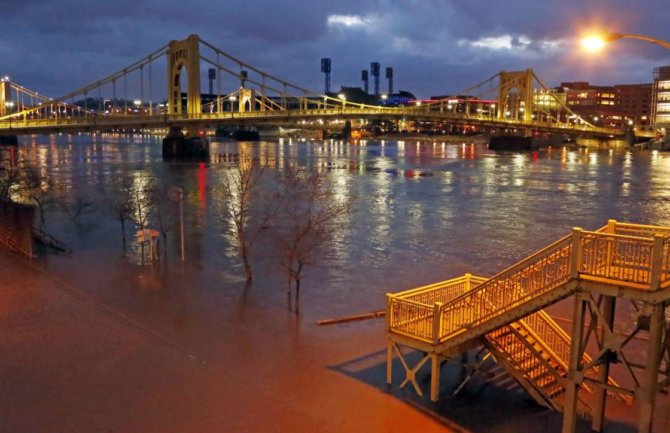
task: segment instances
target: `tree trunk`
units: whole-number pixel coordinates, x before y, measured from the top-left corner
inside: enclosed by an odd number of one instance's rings
[[[122,239],[123,245],[124,251],[126,247],[125,224],[125,218],[121,218],[120,220],[122,233]]]
[[[292,297],[291,286],[292,278],[290,275],[287,280],[287,292],[288,306],[288,310],[291,311],[292,311]]]
[[[243,262],[244,273],[246,278],[247,284],[250,285],[253,279],[253,274],[248,255],[246,245],[242,239],[241,244],[241,255]]]
[[[298,268],[295,274],[296,299],[295,304],[295,314],[299,316],[299,307],[300,289],[301,275],[301,271],[303,266],[303,262],[302,261],[298,261]]]
[[[295,305],[295,314],[298,315],[299,315],[299,308],[300,288],[300,280],[299,276],[296,280],[295,285],[296,283],[296,293],[295,300],[296,298]]]

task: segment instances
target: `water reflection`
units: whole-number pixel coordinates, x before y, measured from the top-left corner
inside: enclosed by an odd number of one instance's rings
[[[136,262],[137,244],[133,244],[125,254],[120,241],[118,220],[110,213],[105,192],[121,186],[123,179],[151,178],[162,191],[175,184],[184,189],[187,255],[196,279],[219,282],[218,286],[239,282],[242,277],[220,189],[225,179],[224,172],[242,161],[255,161],[275,173],[290,163],[326,172],[339,197],[356,197],[355,211],[337,229],[336,241],[328,255],[334,265],[307,272],[307,286],[318,288],[319,295],[306,298],[308,314],[334,314],[355,309],[381,305],[384,293],[454,276],[466,271],[487,275],[494,273],[577,226],[591,229],[603,225],[608,218],[653,224],[670,224],[670,155],[658,152],[549,148],[530,153],[493,153],[481,144],[404,141],[362,141],[351,145],[335,140],[309,142],[283,138],[277,142],[212,142],[211,162],[204,164],[162,162],[159,137],[119,135],[94,136],[29,136],[14,155],[12,148],[0,149],[2,165],[17,159],[31,162],[54,186],[54,201],[62,204],[73,203],[83,189],[99,190],[97,203],[83,217],[97,222],[84,233],[76,228],[62,206],[48,208],[47,229],[70,245],[78,258],[117,267]],[[268,259],[273,246],[268,244],[256,249],[266,281],[276,281],[281,278]],[[178,259],[178,243],[175,229],[167,232],[166,257],[160,259],[169,263]],[[58,262],[59,269],[72,269],[68,263]],[[203,284],[198,290],[211,290],[211,284]],[[280,303],[281,290],[272,293]],[[174,211],[176,202],[164,204]]]

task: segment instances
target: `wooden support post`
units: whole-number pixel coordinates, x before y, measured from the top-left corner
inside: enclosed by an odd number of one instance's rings
[[[386,332],[389,333],[388,338],[386,345],[386,383],[391,385],[393,378],[393,345],[395,344],[392,339],[390,334],[391,330],[391,320],[393,320],[393,311],[391,308],[391,303],[393,300],[393,295],[387,292],[386,297]]]
[[[391,324],[393,319],[392,314],[392,307],[391,309],[393,295],[387,292],[386,297],[386,328],[387,332],[391,332]]]
[[[392,367],[393,359],[393,349],[394,343],[390,337],[389,337],[387,341],[387,384],[390,385],[392,384],[392,380],[393,366]]]
[[[439,399],[440,377],[440,367],[441,361],[439,356],[436,352],[431,355],[431,386],[430,395],[431,401],[435,402]]]
[[[575,296],[575,302],[573,314],[572,333],[569,368],[566,383],[566,394],[564,402],[564,415],[562,429],[562,433],[575,433],[576,429],[578,392],[582,380],[580,368],[581,360],[583,355],[582,350],[582,346],[583,332],[585,320],[585,294],[578,292]]]
[[[392,385],[392,373],[393,351],[394,342],[389,334],[387,344],[387,384]],[[386,316],[385,320],[387,333],[391,332],[392,314],[392,310],[391,306],[392,302],[392,294],[388,293],[386,295]]]
[[[609,219],[607,225],[607,233],[614,234],[616,234],[616,227],[617,221],[613,219]]]
[[[433,341],[436,345],[440,342],[441,334],[441,308],[444,303],[438,302],[434,303],[433,320],[433,331],[432,329],[433,337]]]
[[[593,408],[592,430],[598,432],[602,431],[604,423],[607,394],[606,388],[598,388],[596,391],[595,400]],[[602,312],[605,323],[601,326],[600,337],[600,341],[604,343],[605,335],[608,331],[605,329],[613,330],[616,304],[616,297],[607,296],[603,299]],[[608,383],[610,365],[610,361],[607,357],[598,368],[598,374],[597,378],[600,383],[604,384]]]
[[[574,227],[572,232],[571,247],[571,278],[576,279],[579,277],[579,273],[581,262],[581,235],[582,229],[578,227]]]
[[[639,403],[639,414],[638,433],[652,433],[653,418],[658,385],[658,376],[660,363],[664,322],[664,312],[662,306],[657,304],[650,307],[651,315],[650,319],[649,340],[645,370],[643,376],[640,387],[637,391],[637,395]]]
[[[659,289],[660,285],[660,281],[662,269],[663,255],[663,247],[664,239],[663,235],[656,234],[654,237],[654,243],[653,245],[650,282],[650,290],[654,291]]]

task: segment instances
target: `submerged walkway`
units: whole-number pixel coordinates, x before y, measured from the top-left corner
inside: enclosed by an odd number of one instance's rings
[[[332,370],[329,366],[368,354],[372,344],[382,347],[382,326],[352,329],[320,329],[324,341],[309,335],[300,336],[288,328],[276,333],[264,348],[253,347],[254,330],[246,323],[222,325],[203,338],[205,330],[195,327],[178,335],[166,329],[148,328],[139,317],[131,318],[84,295],[77,289],[50,276],[28,262],[4,251],[0,251],[0,412],[0,433],[141,432],[145,433],[280,432],[408,432],[420,426],[423,433],[452,431],[436,420],[370,385]],[[271,318],[258,316],[260,328],[272,329]],[[268,351],[275,353],[272,360],[260,355]],[[200,355],[190,348],[195,347],[207,355]]]

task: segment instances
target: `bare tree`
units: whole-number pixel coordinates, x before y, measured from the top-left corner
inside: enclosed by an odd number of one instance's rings
[[[155,204],[153,209],[151,221],[160,233],[163,239],[163,244],[167,247],[167,233],[174,228],[177,223],[177,218],[175,215],[175,203],[167,197],[167,195],[160,189],[156,188],[153,192],[153,200]],[[164,248],[164,252],[167,253],[167,248]]]
[[[246,281],[246,288],[250,287],[253,280],[253,272],[251,264],[251,254],[255,243],[264,227],[266,227],[274,212],[270,210],[273,202],[265,201],[266,206],[262,210],[253,207],[259,205],[261,193],[258,185],[264,172],[264,166],[251,159],[241,159],[238,165],[225,171],[225,182],[223,188],[224,200],[227,206],[227,217],[231,221],[240,258],[242,262]]]
[[[21,181],[21,172],[17,164],[12,161],[3,161],[0,164],[0,198],[10,200],[13,191],[20,187]]]
[[[352,209],[352,198],[338,198],[323,172],[301,170],[294,166],[289,166],[279,180],[279,194],[280,211],[278,217],[277,237],[282,255],[281,262],[287,277],[288,308],[292,310],[292,293],[295,292],[295,313],[299,314],[301,282],[305,265],[317,265],[323,258],[323,254],[328,243],[333,237],[338,227],[344,223],[343,219]]]
[[[77,189],[74,194],[73,198],[70,202],[66,204],[66,209],[69,213],[72,220],[78,222],[83,213],[93,208],[95,201],[90,192],[86,189]]]
[[[112,188],[104,191],[105,200],[108,205],[113,217],[119,221],[121,226],[122,239],[124,250],[126,246],[126,230],[125,225],[127,220],[130,220],[133,212],[132,201],[131,197],[132,193],[132,184],[130,178],[126,177],[123,177],[120,182],[112,186]]]
[[[34,167],[30,165],[24,165],[22,168],[21,184],[20,188],[22,192],[28,199],[36,204],[40,217],[41,224],[44,225],[45,221],[45,211],[53,197],[54,186],[51,180],[48,176],[44,176]]]
[[[153,177],[142,171],[135,173],[130,191],[131,218],[139,229],[142,230],[146,227],[153,211],[157,205],[157,198],[155,180]]]

